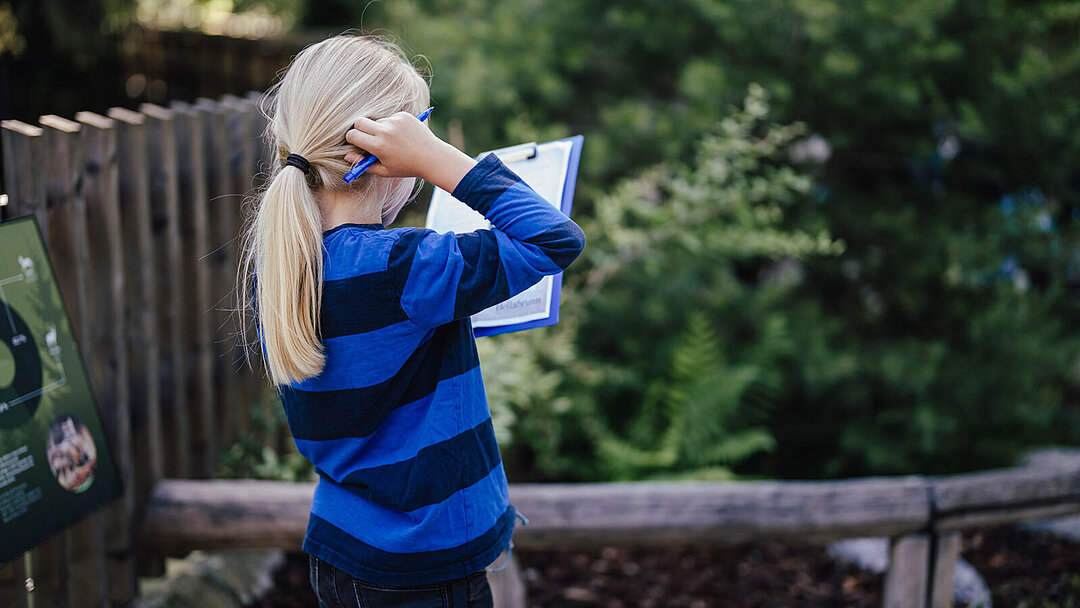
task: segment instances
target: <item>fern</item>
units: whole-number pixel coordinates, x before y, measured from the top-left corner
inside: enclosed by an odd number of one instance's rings
[[[686,328],[676,339],[670,359],[669,380],[662,401],[665,427],[648,446],[640,444],[642,433],[628,439],[622,439],[598,422],[593,426],[599,456],[616,479],[628,479],[665,469],[707,468],[713,465],[732,465],[759,451],[773,449],[773,437],[764,428],[739,429],[743,397],[758,382],[761,368],[754,365],[726,366],[720,342],[705,314],[699,311],[688,316]],[[636,420],[655,419],[654,407],[643,407]]]

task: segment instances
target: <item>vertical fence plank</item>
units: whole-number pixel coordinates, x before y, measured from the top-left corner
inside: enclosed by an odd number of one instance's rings
[[[137,586],[133,541],[133,531],[135,504],[130,419],[130,404],[124,329],[125,278],[119,208],[119,180],[117,162],[117,135],[114,120],[92,113],[79,112],[75,117],[82,125],[83,189],[87,213],[87,230],[94,255],[90,256],[90,271],[96,279],[90,283],[88,296],[89,318],[92,329],[87,350],[90,361],[90,372],[100,404],[109,404],[103,408],[103,422],[123,484],[122,498],[102,510],[98,532],[103,538],[105,559],[98,572],[105,601],[122,603],[135,598]]]
[[[172,110],[151,104],[141,104],[140,111],[145,115],[150,175],[152,245],[155,249],[155,288],[158,305],[156,312],[159,347],[161,351],[161,378],[163,422],[173,423],[163,439],[166,456],[165,474],[170,477],[188,478],[190,474],[190,450],[186,395],[185,331],[182,314],[183,294],[188,288],[183,282],[179,209],[178,168],[174,118]]]
[[[204,167],[206,171],[210,204],[211,298],[214,308],[213,320],[215,335],[215,403],[219,404],[217,419],[219,450],[227,449],[237,438],[237,387],[232,365],[234,360],[233,339],[229,309],[233,303],[231,285],[236,279],[231,269],[235,266],[235,241],[236,229],[229,199],[231,191],[228,169],[229,160],[227,111],[214,101],[200,97],[195,104],[202,124],[204,140]]]
[[[125,305],[126,346],[129,353],[129,393],[132,405],[131,412],[133,461],[136,465],[132,479],[135,493],[135,521],[141,521],[146,500],[153,483],[163,475],[162,428],[160,405],[159,361],[160,357],[156,328],[152,312],[157,306],[154,276],[155,265],[154,250],[150,242],[151,233],[149,199],[150,195],[149,172],[146,162],[147,142],[143,115],[123,108],[111,108],[107,114],[117,122],[117,157],[120,168],[120,210],[126,292]],[[134,544],[137,550],[137,565],[140,573],[152,574],[161,570],[163,562],[151,559],[144,552],[137,529]]]
[[[76,293],[76,310],[69,311],[76,328],[79,348],[93,375],[96,357],[91,349],[92,337],[90,309],[90,237],[86,224],[81,127],[79,123],[48,114],[39,120],[45,127],[45,143],[52,157],[46,165],[51,177],[46,183],[56,195],[57,206],[50,205],[50,216],[60,221],[51,221],[50,228],[54,265],[67,269],[57,273],[61,285],[69,284],[68,294]],[[64,530],[66,551],[64,572],[69,606],[98,606],[106,604],[104,540],[102,533],[103,515],[97,512]],[[70,251],[66,252],[57,243],[70,244]],[[53,231],[64,225],[68,226],[66,231]],[[110,403],[97,398],[98,406]],[[103,384],[98,375],[96,390]]]
[[[46,181],[46,204],[49,221],[48,238],[50,255],[56,267],[56,275],[64,300],[70,308],[69,312],[75,336],[81,344],[86,344],[87,330],[84,315],[86,308],[86,269],[83,262],[88,255],[85,224],[85,206],[81,191],[77,192],[76,187],[79,180],[76,174],[75,159],[78,155],[78,124],[54,115],[46,115],[38,119],[44,128]]]
[[[50,250],[62,290],[66,287],[66,299],[80,351],[91,367],[97,362],[88,348],[91,343],[91,322],[88,309],[89,262],[90,254],[82,174],[80,124],[54,115],[45,115],[38,120],[44,127],[48,169],[47,204],[50,221]],[[69,591],[68,604],[75,607],[102,605],[104,598],[103,578],[99,576],[99,567],[103,566],[102,539],[100,533],[100,513],[95,513],[64,530],[66,552],[61,574]],[[108,402],[98,399],[99,406],[109,406]]]
[[[44,168],[41,162],[44,154],[44,140],[41,136],[43,132],[42,128],[14,120],[5,120],[0,123],[0,137],[4,150],[4,177],[5,187],[9,196],[9,217],[25,215],[35,215],[43,235],[47,233],[48,222],[45,205],[45,191],[43,186],[39,187],[44,181]]]
[[[9,196],[7,217],[35,215],[43,234],[46,234],[48,217],[46,212],[43,163],[44,155],[42,129],[19,121],[5,120],[0,123],[0,138],[4,151],[4,180],[6,192]],[[28,594],[18,581],[23,581],[33,574],[33,565],[36,561],[47,560],[63,555],[54,537],[23,556],[15,558],[9,567],[18,586],[14,590],[15,608],[25,608],[28,604]],[[56,596],[49,597],[48,581],[43,579],[45,594],[35,595],[47,603]],[[29,564],[31,571],[26,571]]]
[[[240,232],[244,224],[245,212],[255,173],[257,149],[253,135],[255,128],[253,104],[248,100],[226,94],[220,102],[227,111],[230,156],[229,165],[231,190],[234,195],[227,198],[236,231],[236,256],[231,271],[235,276],[238,271],[240,251]],[[249,434],[253,427],[252,421],[256,410],[265,418],[266,411],[258,393],[258,377],[249,363],[250,345],[243,340],[245,335],[249,341],[254,335],[255,328],[240,310],[236,310],[234,319],[237,337],[234,341],[234,362],[231,368],[237,379],[239,406],[238,418],[239,432],[244,435]]]
[[[889,564],[884,581],[883,606],[887,608],[924,608],[928,586],[928,567],[930,551],[930,540],[927,534],[907,534],[890,539]]]
[[[190,287],[185,296],[185,326],[187,335],[188,381],[191,418],[199,420],[198,431],[193,424],[193,448],[198,460],[194,469],[200,477],[210,477],[216,462],[216,436],[212,342],[213,338],[210,291],[207,184],[204,169],[204,137],[199,116],[190,104],[175,102],[170,106],[174,113],[178,151],[178,176],[180,195],[180,213],[184,268],[182,282]]]
[[[38,119],[44,128],[45,148],[45,205],[49,218],[49,254],[77,341],[81,347],[87,340],[85,260],[89,255],[86,246],[86,212],[80,185],[79,124],[50,114]],[[94,560],[100,553],[100,546],[95,546],[91,521],[85,520],[68,528],[57,536],[64,550],[58,550],[58,559],[48,558],[32,564],[35,581],[35,601],[55,602],[60,606],[85,606],[84,597],[96,597],[98,588]],[[57,593],[57,598],[49,600],[45,597]],[[72,589],[80,592],[71,594]]]
[[[228,267],[230,275],[230,286],[235,286],[239,260],[240,230],[242,223],[242,211],[253,173],[250,168],[254,161],[254,143],[250,137],[252,123],[248,105],[244,100],[227,94],[218,102],[226,117],[228,158],[225,183],[229,194],[220,200],[234,230],[231,237],[233,256]],[[229,291],[228,303],[232,310],[230,326],[233,336],[228,342],[231,346],[227,371],[234,378],[236,389],[237,427],[236,431],[239,437],[247,437],[252,429],[252,416],[255,399],[252,377],[245,364],[246,345],[242,338],[242,314],[236,307],[236,290]]]

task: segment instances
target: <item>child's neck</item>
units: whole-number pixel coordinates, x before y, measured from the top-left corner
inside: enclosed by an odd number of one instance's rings
[[[322,190],[316,196],[323,220],[323,230],[327,230],[344,223],[371,224],[379,224],[383,221],[378,208],[373,209],[363,199],[352,194]]]

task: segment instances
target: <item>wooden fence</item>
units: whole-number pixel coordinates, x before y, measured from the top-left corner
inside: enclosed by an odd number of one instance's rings
[[[16,121],[0,122],[5,163],[1,191],[9,196],[0,213],[6,218],[34,214],[42,230],[102,414],[104,426],[124,483],[124,497],[29,552],[29,560],[18,559],[0,570],[0,606],[26,606],[25,580],[32,575],[35,606],[95,606],[127,602],[136,595],[137,576],[160,574],[164,561],[141,544],[138,525],[154,482],[163,477],[209,478],[221,451],[251,429],[254,408],[269,408],[275,397],[258,368],[246,368],[235,315],[231,313],[238,256],[236,235],[242,219],[242,205],[267,155],[257,142],[265,123],[253,95],[159,106],[144,104],[136,111],[116,107],[103,115],[81,112],[73,120],[43,115],[36,126]],[[268,442],[279,450],[288,437],[281,433]]]

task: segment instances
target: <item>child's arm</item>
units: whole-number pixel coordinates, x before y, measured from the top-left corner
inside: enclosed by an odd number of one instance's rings
[[[584,233],[575,222],[536,193],[494,155],[489,155],[478,163],[433,134],[413,116],[403,112],[378,121],[360,118],[345,139],[380,158],[368,171],[381,176],[418,176],[439,186],[489,219],[495,228],[460,234],[440,234],[426,228],[402,232],[391,250],[387,269],[408,317],[419,326],[432,327],[477,313],[527,289],[545,276],[563,271],[581,252],[585,243]],[[359,153],[345,156],[350,164],[359,159]]]
[[[415,229],[402,233],[391,250],[388,271],[400,294],[403,309],[414,322],[423,326],[434,326],[474,314],[522,292],[545,276],[563,271],[579,255],[585,244],[585,235],[576,223],[540,196],[494,155],[487,155],[462,178],[452,194],[488,218],[495,227],[462,234],[440,234],[428,229]]]

